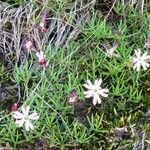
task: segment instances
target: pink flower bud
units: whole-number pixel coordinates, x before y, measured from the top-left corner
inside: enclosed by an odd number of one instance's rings
[[[45,65],[46,64],[46,60],[44,59],[40,60],[38,60],[38,63],[41,65]]]
[[[40,51],[36,48],[31,40],[30,40],[26,41],[26,43],[24,45],[25,48],[29,51],[37,52]]]
[[[41,52],[36,52],[36,56],[38,57],[38,63],[41,65],[46,65],[46,61],[45,56],[43,51],[39,51]]]
[[[25,44],[26,49],[30,50],[33,46],[33,43],[31,41],[27,41]]]
[[[47,29],[45,27],[40,30],[44,33],[47,32]]]
[[[18,109],[18,105],[19,104],[15,103],[11,106],[11,111],[17,111]]]
[[[74,90],[67,96],[67,100],[70,105],[76,105],[79,99],[78,98],[77,94],[75,90]]]

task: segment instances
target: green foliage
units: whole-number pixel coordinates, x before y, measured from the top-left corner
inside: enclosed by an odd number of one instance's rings
[[[20,5],[26,2],[24,1],[26,0],[7,0],[4,2],[6,2],[13,5]]]

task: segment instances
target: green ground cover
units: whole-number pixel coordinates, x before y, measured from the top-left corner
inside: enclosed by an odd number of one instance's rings
[[[109,13],[105,9],[107,16],[101,11],[101,7],[97,1],[92,9],[88,10],[89,14],[88,18],[85,23],[79,25],[80,33],[69,41],[66,46],[57,46],[53,43],[48,42],[42,45],[40,50],[45,52],[45,58],[48,63],[47,68],[43,67],[38,64],[36,55],[32,50],[27,56],[25,53],[24,59],[21,63],[17,61],[17,50],[14,50],[12,58],[5,60],[1,57],[0,76],[0,98],[1,103],[0,108],[0,141],[1,147],[6,148],[10,146],[15,149],[81,149],[85,150],[108,149],[138,150],[138,147],[149,150],[150,146],[150,75],[149,67],[147,70],[142,69],[139,71],[133,69],[133,58],[135,50],[141,49],[142,53],[149,52],[145,44],[148,39],[149,34],[150,16],[148,10],[149,4],[145,3],[142,13],[138,5],[131,6],[128,4],[124,5],[120,2],[116,2],[114,6],[111,4],[113,10]],[[15,124],[15,120],[12,115],[11,106],[14,103],[18,103],[19,106],[25,105],[29,105],[31,110],[38,112],[39,119],[34,122],[34,129],[29,132],[24,128],[20,128]],[[83,92],[88,90],[83,86],[89,79],[93,84],[95,80],[102,78],[102,88],[107,88],[109,91],[107,97],[101,97],[101,104],[93,105],[93,98],[86,98]],[[65,14],[66,9],[70,9],[71,4],[75,2],[57,1],[49,0],[46,9],[51,15],[59,13],[58,17]],[[67,98],[73,90],[79,100],[73,105],[69,104]],[[107,47],[114,48],[119,57],[111,56],[106,53]],[[71,17],[66,16],[65,21],[74,26],[76,26]],[[46,7],[33,2],[34,8],[41,9]],[[40,20],[40,17],[35,18],[31,17],[32,23],[36,20]],[[20,1],[10,1],[14,3],[20,4]],[[21,1],[21,5],[25,5],[24,2]]]

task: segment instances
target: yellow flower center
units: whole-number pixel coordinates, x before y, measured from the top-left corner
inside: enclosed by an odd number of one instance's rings
[[[99,91],[97,89],[93,89],[93,92],[96,93]]]

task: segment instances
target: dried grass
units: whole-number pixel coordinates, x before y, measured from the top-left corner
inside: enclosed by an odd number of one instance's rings
[[[149,150],[150,145],[146,145],[145,143],[146,135],[145,131],[143,131],[141,136],[141,140],[137,141],[133,144],[133,146],[132,150]]]
[[[13,60],[18,61],[23,54],[24,56],[23,49],[23,41],[28,39],[32,39],[36,44],[37,47],[41,50],[43,50],[46,46],[51,45],[53,45],[57,47],[62,46],[67,46],[69,41],[72,39],[77,37],[80,32],[80,28],[83,27],[86,22],[90,17],[90,12],[94,6],[95,0],[93,0],[89,3],[83,3],[83,1],[80,1],[80,2],[76,0],[73,4],[69,11],[70,12],[64,12],[64,14],[65,18],[62,18],[62,14],[58,13],[49,18],[47,18],[48,20],[48,30],[46,33],[42,33],[38,30],[33,28],[34,23],[34,18],[40,19],[41,18],[37,18],[42,12],[43,11],[38,9],[40,8],[35,8],[33,4],[31,3],[26,4],[28,5],[22,6],[17,7],[19,8],[14,8],[8,4],[0,2],[0,36],[0,51],[2,51],[5,55],[6,58],[11,64]]]
[[[143,15],[144,9],[144,4],[148,2],[145,0],[121,0],[121,2],[123,5],[127,5],[131,7],[135,7],[140,10],[140,11]]]

